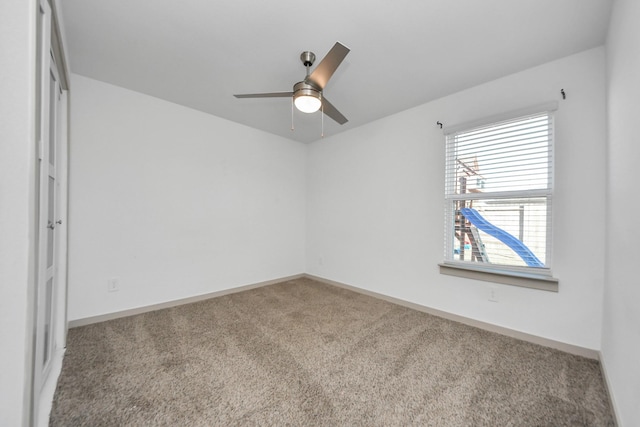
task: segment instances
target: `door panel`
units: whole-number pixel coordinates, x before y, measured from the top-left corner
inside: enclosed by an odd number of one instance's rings
[[[55,163],[57,145],[56,130],[57,125],[56,114],[58,107],[57,101],[58,85],[57,75],[53,61],[49,61],[49,70],[48,88],[43,88],[43,94],[47,92],[47,102],[42,102],[49,110],[48,114],[43,114],[46,129],[40,134],[43,136],[40,169],[41,180],[40,187],[40,247],[38,283],[37,287],[36,352],[36,391],[45,382],[49,371],[49,364],[53,349],[52,340],[54,324],[53,320],[56,285],[55,277],[56,269],[56,240],[57,236],[56,227],[58,219],[56,217],[56,172]]]
[[[53,75],[50,70],[51,65],[50,56],[51,9],[47,1],[40,2],[40,70],[40,99],[39,159],[39,167],[38,242],[36,296],[34,381],[33,391],[36,402],[48,373],[51,350],[50,339],[50,314],[51,308],[48,300],[52,295],[54,284],[52,279],[47,274],[47,270],[53,269],[54,254],[53,247],[54,235],[53,204],[56,192],[48,191],[52,185],[49,174],[50,166],[49,156],[51,152],[55,158],[55,150],[52,146],[51,139],[51,118],[55,111],[51,111],[56,99],[51,97]]]

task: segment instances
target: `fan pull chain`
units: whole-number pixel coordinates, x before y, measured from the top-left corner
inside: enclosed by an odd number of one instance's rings
[[[294,129],[294,101],[292,96],[291,101],[291,130],[293,133]]]

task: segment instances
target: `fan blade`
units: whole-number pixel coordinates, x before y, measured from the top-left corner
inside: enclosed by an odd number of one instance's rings
[[[322,99],[322,107],[323,113],[341,125],[345,124],[349,120],[341,113],[324,97]]]
[[[266,98],[287,97],[291,97],[293,96],[293,92],[274,92],[272,93],[268,93],[246,94],[234,94],[234,97],[239,98]]]
[[[350,49],[338,42],[336,43],[321,61],[307,79],[316,85],[321,89],[323,89],[338,67],[350,51]]]

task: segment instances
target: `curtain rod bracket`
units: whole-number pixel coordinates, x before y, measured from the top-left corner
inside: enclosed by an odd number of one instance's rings
[[[443,128],[443,124],[439,121],[438,120],[436,124],[442,129]]]
[[[564,90],[565,89],[561,89],[562,98],[565,99],[566,99],[566,94]]]

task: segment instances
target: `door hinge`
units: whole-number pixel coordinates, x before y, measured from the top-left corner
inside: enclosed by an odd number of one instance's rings
[[[44,158],[44,143],[42,138],[40,138],[38,144],[38,160],[43,160]]]

